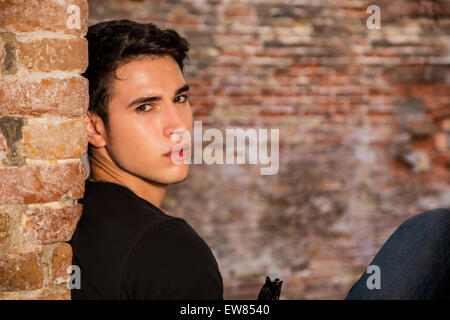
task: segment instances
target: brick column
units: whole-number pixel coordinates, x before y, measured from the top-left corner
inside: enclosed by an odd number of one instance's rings
[[[82,211],[82,205],[76,201],[83,196],[86,170],[80,158],[87,152],[87,132],[83,121],[88,105],[88,81],[79,75],[87,68],[87,40],[83,37],[87,30],[88,6],[85,0],[9,0],[0,2],[0,225],[0,299],[70,299],[70,291],[65,283],[70,275],[66,270],[71,264],[72,251],[70,245],[65,242],[70,240]]]

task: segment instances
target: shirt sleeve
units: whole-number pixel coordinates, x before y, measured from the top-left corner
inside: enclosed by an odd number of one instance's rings
[[[129,299],[148,300],[198,300],[223,300],[223,281],[216,260],[208,245],[183,219],[174,219],[157,223],[144,233],[130,253],[123,269],[122,276],[122,285]]]

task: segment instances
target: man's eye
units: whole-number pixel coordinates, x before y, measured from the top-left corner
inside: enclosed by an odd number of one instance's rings
[[[187,95],[179,95],[181,96],[177,96],[175,99],[175,102],[179,103],[183,103],[186,102],[187,98]]]
[[[138,111],[141,112],[146,112],[148,111],[153,107],[149,104],[144,104],[135,109]]]

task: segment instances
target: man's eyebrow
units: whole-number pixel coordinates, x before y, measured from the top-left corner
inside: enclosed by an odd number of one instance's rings
[[[176,96],[181,93],[189,90],[190,88],[190,86],[186,84],[187,85],[185,85],[177,90],[176,89],[175,96]]]
[[[157,96],[149,97],[143,96],[145,97],[141,97],[131,102],[126,108],[128,108],[134,105],[141,103],[147,103],[155,101],[161,100],[161,97]]]
[[[128,108],[134,105],[141,103],[147,103],[155,101],[158,101],[162,99],[160,96],[153,96],[151,97],[146,96],[138,98],[130,103],[126,108]],[[186,84],[182,87],[176,90],[175,95],[176,96],[181,93],[184,92],[188,91],[190,88],[190,86]]]

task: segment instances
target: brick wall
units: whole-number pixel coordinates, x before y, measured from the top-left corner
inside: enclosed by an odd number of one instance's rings
[[[84,36],[87,30],[88,2],[81,0],[41,1],[36,0],[0,1],[0,224],[0,299],[70,299],[70,293],[65,282],[69,275],[67,268],[71,265],[72,249],[65,241],[70,240],[82,211],[82,205],[76,202],[84,193],[85,168],[80,159],[87,150],[87,137],[84,120],[88,105],[88,81],[79,75],[87,68],[87,42]]]
[[[450,206],[450,91],[449,52],[450,10],[448,1],[438,1],[286,0],[256,0],[112,1],[90,0],[89,23],[122,18],[152,22],[175,29],[187,37],[192,46],[191,59],[186,72],[187,81],[192,85],[191,103],[197,120],[203,120],[203,127],[280,128],[280,170],[277,176],[260,176],[256,165],[192,165],[189,180],[170,187],[164,205],[169,213],[185,217],[213,248],[224,278],[226,298],[255,298],[266,274],[284,279],[281,299],[343,298],[385,240],[405,218],[427,209]],[[381,29],[369,30],[366,25],[367,6],[377,4],[381,10]]]
[[[225,298],[255,298],[266,274],[284,279],[281,299],[341,299],[394,229],[408,217],[427,209],[450,206],[450,146],[449,49],[450,9],[447,1],[372,1],[354,0],[331,1],[221,0],[147,1],[91,0],[89,4],[89,23],[120,18],[154,22],[175,29],[187,37],[193,47],[185,75],[192,87],[191,102],[196,120],[203,120],[203,127],[280,128],[280,172],[274,176],[260,176],[258,166],[240,165],[193,165],[187,182],[170,187],[164,206],[169,213],[186,218],[211,246],[224,278]],[[51,1],[0,1],[0,298],[71,298],[63,282],[72,251],[64,241],[69,240],[82,209],[76,201],[83,195],[85,170],[80,160],[87,146],[82,120],[87,108],[87,82],[78,75],[86,68],[86,43],[82,36],[86,31],[87,7],[85,1],[69,0]],[[381,9],[381,30],[370,30],[366,27],[367,7],[376,3]],[[80,7],[80,28],[75,28],[77,11],[72,5]]]

